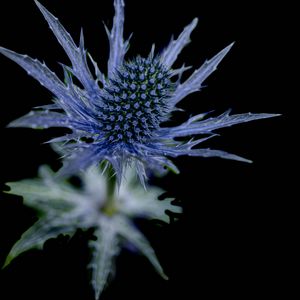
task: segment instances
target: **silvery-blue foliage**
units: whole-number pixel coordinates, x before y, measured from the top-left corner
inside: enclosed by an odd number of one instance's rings
[[[39,220],[23,234],[20,240],[14,245],[7,258],[5,265],[9,264],[13,259],[23,252],[33,248],[41,249],[45,241],[56,237],[60,234],[67,234],[72,236],[79,228],[84,230],[90,228],[94,228],[95,240],[91,240],[89,244],[92,255],[90,266],[92,275],[92,283],[97,300],[109,278],[114,274],[114,260],[121,250],[122,245],[129,243],[150,261],[156,270],[163,278],[167,279],[153,249],[143,234],[137,229],[132,220],[138,217],[160,220],[169,223],[169,217],[165,214],[166,210],[176,213],[181,213],[181,208],[171,203],[173,199],[157,200],[164,191],[156,187],[149,187],[146,193],[142,186],[136,183],[135,172],[131,169],[127,169],[126,176],[119,187],[110,192],[110,179],[95,167],[91,167],[79,174],[82,182],[82,188],[77,188],[67,181],[57,177],[47,166],[41,166],[39,174],[39,178],[22,180],[18,182],[12,182],[7,184],[10,188],[9,193],[22,196],[26,205],[39,211]]]
[[[162,172],[167,168],[178,172],[176,167],[169,158],[177,157],[182,155],[225,158],[248,162],[250,160],[219,150],[193,148],[214,135],[214,130],[245,122],[272,117],[277,115],[264,113],[258,114],[244,114],[230,115],[229,111],[217,117],[206,118],[204,113],[192,117],[179,126],[169,127],[162,126],[162,122],[167,121],[179,102],[190,94],[201,90],[204,81],[214,71],[233,45],[229,45],[212,58],[208,60],[187,79],[182,82],[181,76],[188,68],[184,66],[178,69],[171,69],[181,51],[190,41],[190,36],[198,21],[194,19],[183,31],[177,39],[172,39],[165,49],[156,54],[154,45],[147,57],[137,56],[130,60],[124,60],[129,46],[129,40],[123,40],[124,8],[124,0],[114,0],[115,15],[112,30],[106,28],[110,49],[107,74],[102,74],[93,58],[85,51],[83,34],[81,31],[79,47],[77,46],[69,34],[57,19],[39,3],[35,0],[38,7],[72,63],[71,67],[63,65],[65,77],[63,81],[44,64],[26,55],[21,55],[1,47],[0,52],[18,64],[50,91],[54,94],[54,104],[41,107],[10,123],[9,127],[26,127],[35,128],[64,127],[72,129],[72,133],[53,139],[51,143],[59,145],[64,157],[64,166],[60,172],[66,175],[99,163],[107,159],[114,167],[120,184],[123,170],[125,165],[134,165],[142,183],[144,183],[147,168]],[[88,59],[94,67],[94,77],[88,66]],[[75,85],[72,79],[77,78],[82,86]],[[188,141],[177,141],[177,137],[186,137]],[[205,135],[201,138],[195,138],[196,135]]]

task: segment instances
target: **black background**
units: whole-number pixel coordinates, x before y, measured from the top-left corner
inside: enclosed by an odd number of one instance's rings
[[[228,1],[202,1],[186,0],[182,2],[164,1],[140,1],[126,0],[125,36],[134,32],[127,58],[138,54],[147,55],[154,41],[159,50],[167,44],[172,34],[176,36],[195,17],[199,17],[199,23],[192,36],[192,42],[182,53],[178,61],[178,67],[183,63],[197,67],[233,41],[237,42],[217,71],[206,81],[207,87],[200,92],[187,97],[180,106],[186,110],[186,116],[212,110],[219,114],[231,107],[234,113],[251,112],[281,113],[282,117],[249,123],[218,131],[223,135],[209,141],[205,146],[224,150],[252,159],[255,163],[247,164],[217,159],[181,158],[175,161],[181,171],[180,176],[170,175],[156,182],[182,203],[184,212],[179,221],[161,228],[151,223],[140,223],[142,229],[151,242],[170,280],[166,282],[159,278],[144,258],[125,250],[117,260],[116,277],[102,295],[102,299],[116,299],[120,297],[135,299],[211,299],[220,298],[241,299],[281,295],[286,298],[294,281],[290,273],[292,245],[291,225],[294,196],[289,195],[288,176],[295,164],[289,164],[287,154],[290,146],[288,123],[293,97],[288,94],[293,84],[291,79],[286,86],[287,66],[294,62],[290,49],[294,47],[289,36],[293,26],[292,8],[285,4],[263,6],[252,1],[241,1],[241,5]],[[94,299],[86,268],[88,260],[87,235],[80,233],[71,240],[61,237],[46,243],[43,251],[30,251],[20,256],[7,268],[0,272],[0,299]],[[43,142],[56,135],[57,130],[39,131],[20,129],[5,129],[6,124],[29,111],[33,106],[50,103],[51,95],[15,64],[1,56],[1,190],[6,182],[35,176],[39,165],[46,163],[59,168],[57,157]],[[50,68],[62,75],[58,62],[69,62],[32,1],[7,2],[0,4],[0,39],[3,46],[45,61]],[[106,67],[108,48],[102,20],[111,28],[113,13],[112,1],[75,1],[43,0],[43,4],[60,19],[77,42],[80,28],[84,28],[86,46],[103,71]],[[1,194],[0,205],[0,266],[14,243],[35,220],[35,213],[22,205],[21,199]]]

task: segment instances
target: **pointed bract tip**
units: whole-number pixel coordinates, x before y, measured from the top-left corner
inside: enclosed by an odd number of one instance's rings
[[[198,23],[199,19],[198,17],[197,17],[195,18],[194,18],[192,22],[194,28]]]
[[[260,118],[257,119],[264,119],[276,117],[282,116],[282,114],[270,113],[256,113],[258,114],[252,113],[247,113],[250,115],[256,115]]]
[[[279,117],[283,115],[281,114],[265,114],[270,116],[267,117]]]
[[[217,68],[217,67],[219,64],[228,53],[230,51],[234,44],[234,42],[233,42],[227,46],[223,49],[208,61],[213,66],[213,70],[214,72]]]
[[[210,60],[211,62],[215,61],[215,67],[217,67],[217,66],[221,61],[227,54],[231,49],[233,46],[235,42],[233,42],[227,46],[218,53]]]
[[[232,153],[231,157],[225,158],[227,157],[223,157],[223,158],[233,160],[240,162],[242,162],[251,164],[254,162],[251,160],[246,158],[233,154]]]
[[[48,15],[52,16],[52,15],[41,3],[36,0],[34,0],[36,5],[37,5],[38,8],[45,18],[46,18],[46,15],[50,16]],[[55,18],[54,15],[53,17]]]
[[[223,55],[226,55],[231,49],[235,43],[236,42],[233,42],[230,44],[221,51],[221,52],[226,53]]]
[[[14,257],[13,257],[10,255],[9,254],[6,258],[6,259],[2,267],[2,269],[4,269],[10,264]]]
[[[81,50],[84,50],[84,36],[83,29],[81,26],[80,34],[80,38],[79,43]]]
[[[40,8],[41,7],[43,7],[41,3],[39,1],[35,0],[34,0],[35,4]]]
[[[18,126],[14,126],[14,121],[12,121],[6,125],[6,128],[13,128]]]
[[[0,53],[7,57],[10,57],[8,55],[13,53],[13,51],[6,48],[0,46]]]
[[[241,162],[243,162],[251,164],[254,162],[251,160],[243,158],[245,159],[241,160]]]
[[[35,3],[39,9],[46,19],[47,20],[46,16],[54,18],[56,20],[58,19],[50,13],[41,3],[36,0],[34,0],[35,2]]]

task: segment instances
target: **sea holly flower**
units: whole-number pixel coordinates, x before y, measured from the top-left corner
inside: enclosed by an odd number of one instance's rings
[[[104,160],[108,161],[113,165],[120,185],[123,170],[125,165],[134,165],[142,183],[146,177],[145,169],[153,169],[162,173],[166,168],[179,172],[170,159],[182,155],[224,158],[247,162],[251,162],[239,156],[219,150],[194,148],[214,135],[214,130],[245,122],[272,117],[277,115],[268,113],[254,114],[249,113],[230,115],[230,110],[217,117],[205,118],[207,114],[197,114],[180,125],[172,127],[163,126],[162,123],[170,119],[180,101],[190,94],[201,90],[203,83],[210,74],[214,72],[221,61],[234,44],[229,45],[195,71],[186,80],[182,81],[182,75],[188,68],[184,66],[178,69],[171,68],[181,51],[190,41],[190,36],[198,21],[196,17],[184,30],[176,40],[172,39],[164,49],[156,54],[154,45],[147,57],[137,56],[127,60],[125,56],[129,46],[129,40],[123,40],[124,8],[124,0],[114,0],[115,15],[111,31],[106,27],[110,49],[107,74],[102,74],[93,58],[85,51],[83,33],[81,33],[78,47],[61,23],[43,6],[35,0],[38,7],[72,63],[71,67],[62,65],[65,75],[64,82],[44,64],[26,55],[21,55],[1,47],[0,52],[18,64],[50,91],[54,94],[53,104],[43,106],[10,123],[9,127],[23,127],[38,128],[61,127],[70,128],[72,132],[49,141],[55,144],[59,144],[64,157],[64,165],[60,173],[67,175],[100,163]],[[94,66],[94,75],[89,69],[88,58]],[[80,81],[80,86],[74,83],[74,78]]]
[[[126,172],[126,178],[122,182],[119,188],[115,185],[112,191],[111,178],[107,178],[108,174],[101,172],[95,167],[91,167],[86,171],[79,174],[82,184],[81,188],[76,187],[66,180],[59,178],[47,166],[41,166],[38,179],[29,179],[6,184],[10,187],[9,193],[22,196],[26,205],[35,209],[39,212],[39,220],[23,234],[21,238],[13,247],[9,254],[5,266],[13,259],[23,252],[33,248],[41,249],[45,241],[63,234],[73,235],[77,229],[84,229],[94,228],[95,240],[91,240],[89,244],[92,254],[92,260],[89,266],[92,271],[92,283],[97,300],[108,279],[114,272],[114,260],[121,250],[122,245],[129,243],[149,260],[156,270],[163,278],[167,279],[153,249],[145,237],[137,228],[133,222],[134,217],[154,219],[169,223],[170,219],[165,210],[175,213],[181,213],[181,207],[172,204],[173,199],[169,198],[159,201],[158,197],[164,192],[159,188],[150,186],[146,192],[141,185],[136,183],[135,172],[128,168]]]

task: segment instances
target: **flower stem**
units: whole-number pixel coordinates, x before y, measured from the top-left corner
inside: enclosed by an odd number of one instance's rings
[[[108,216],[110,216],[114,215],[117,211],[116,202],[115,203],[116,196],[115,198],[117,180],[116,177],[115,171],[111,164],[107,162],[106,161],[104,169],[106,174],[107,182],[108,180],[107,189],[107,199],[104,205],[101,210],[102,210],[102,212]]]

